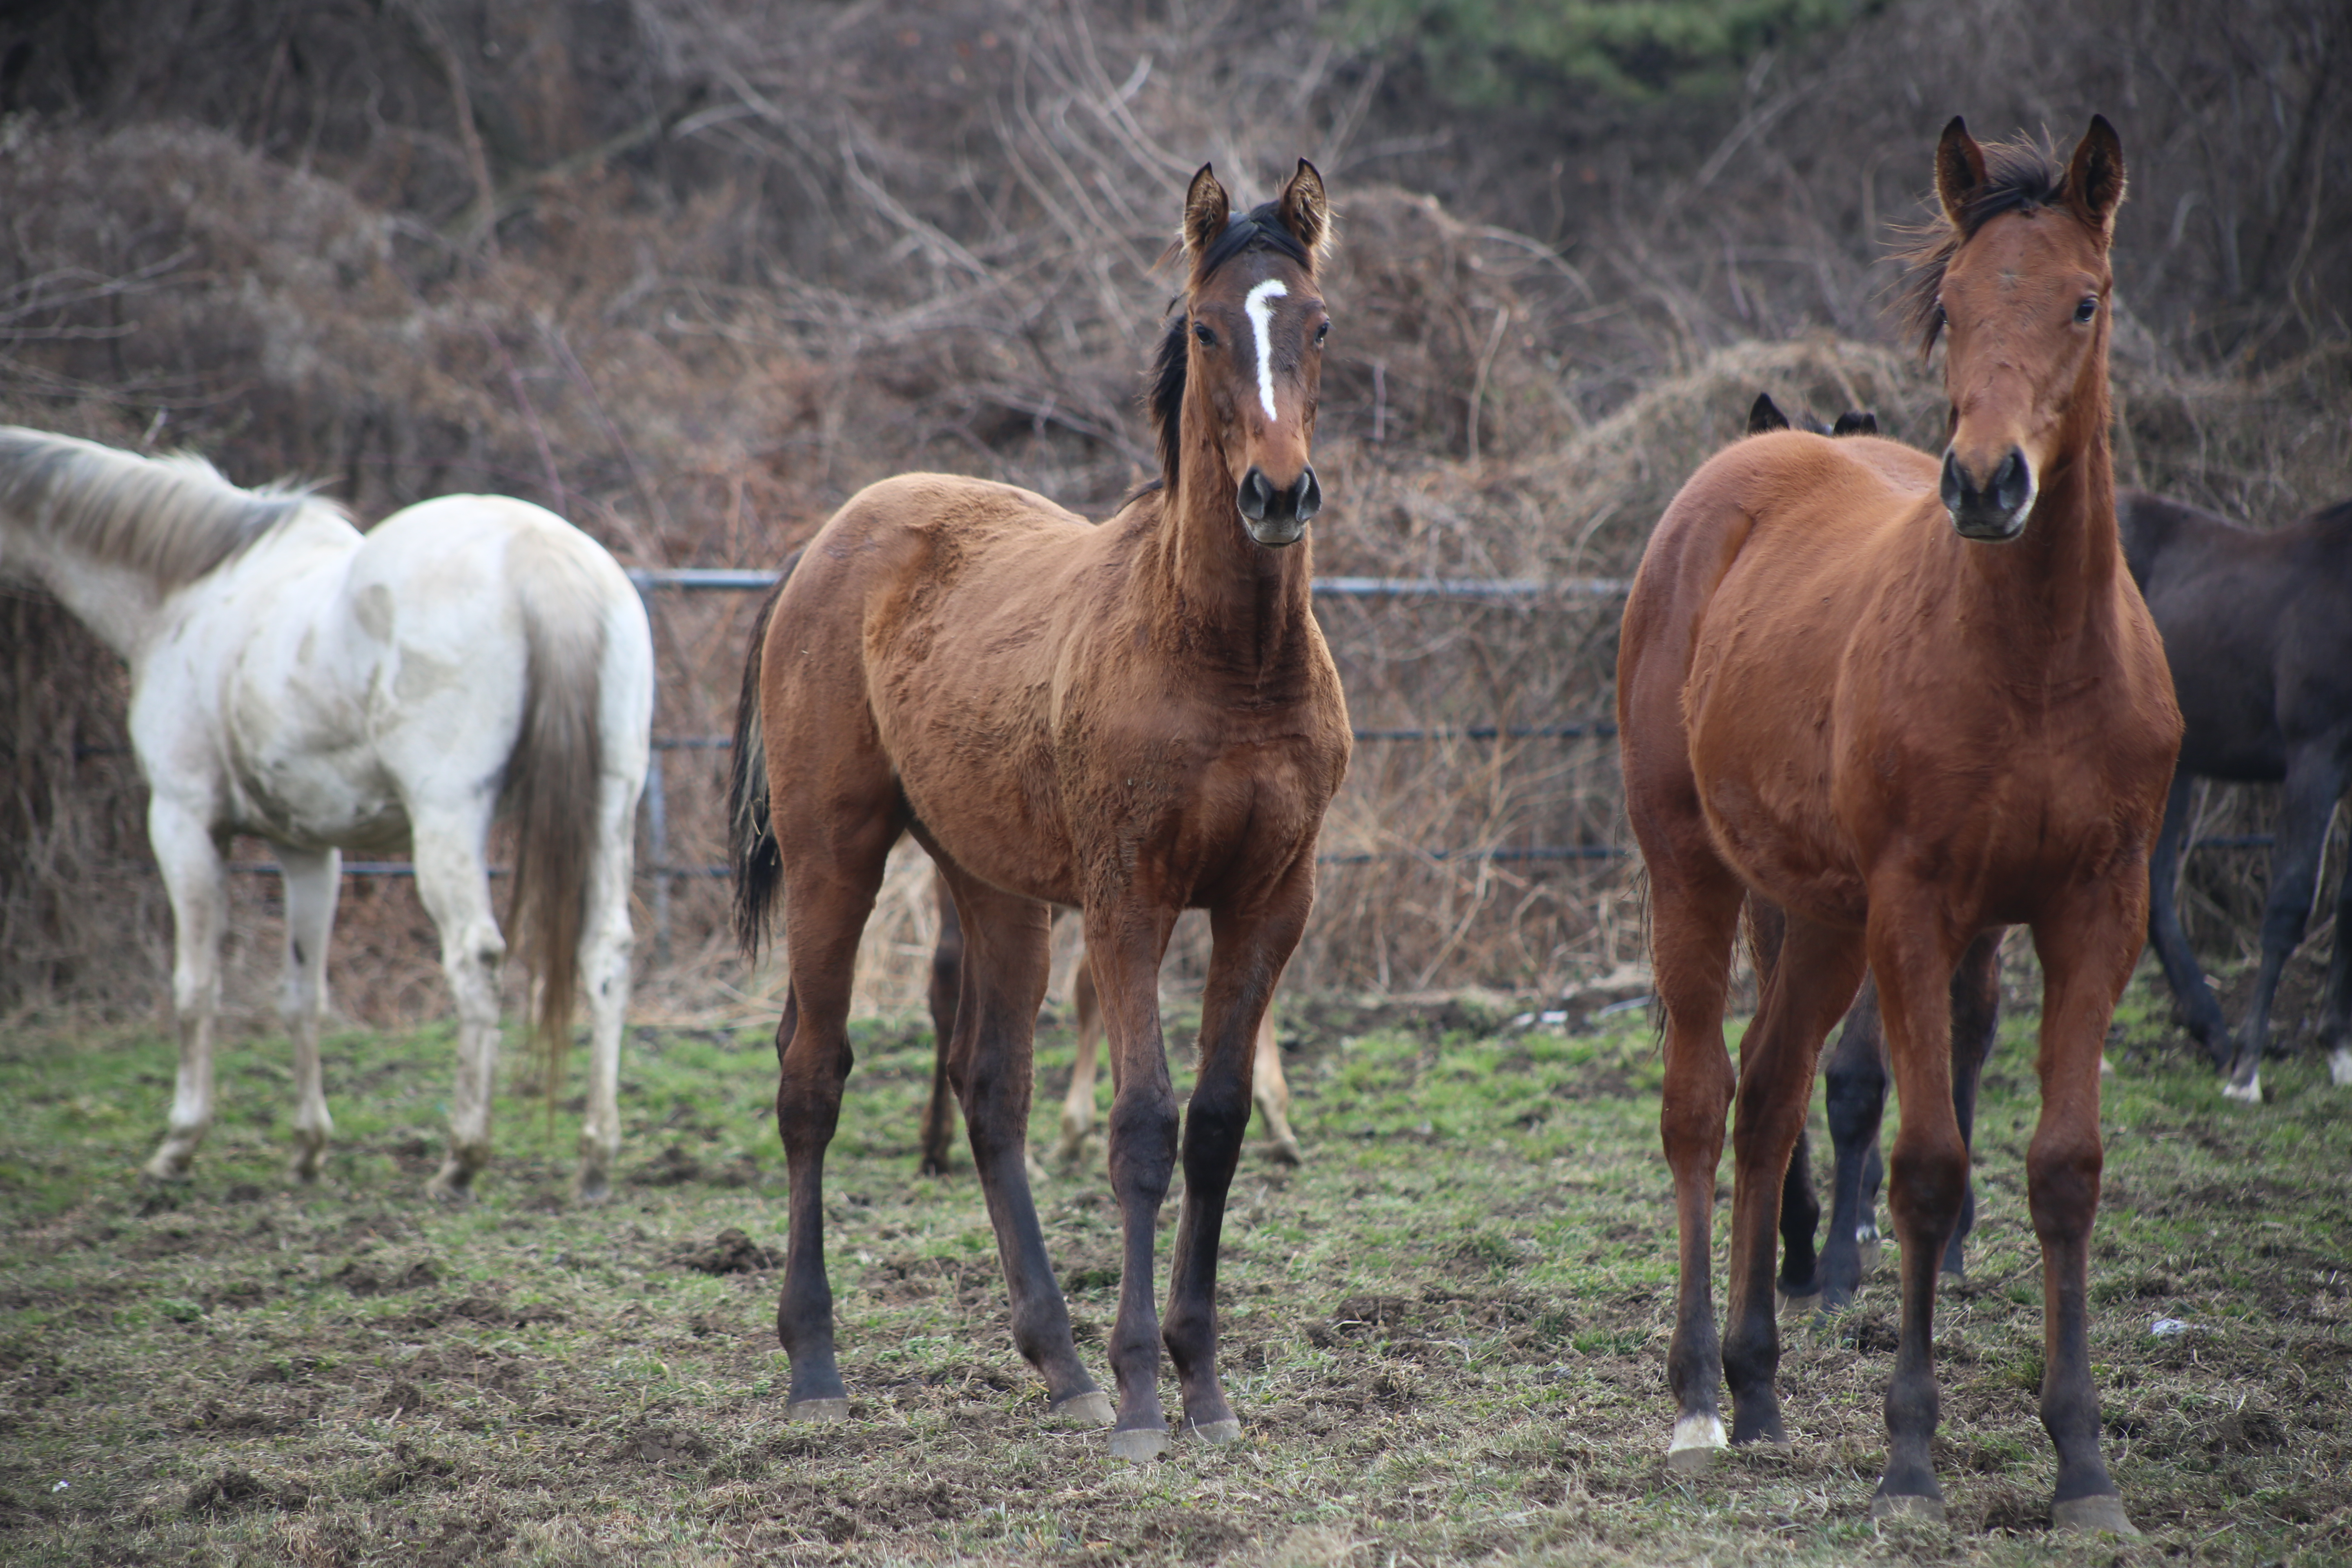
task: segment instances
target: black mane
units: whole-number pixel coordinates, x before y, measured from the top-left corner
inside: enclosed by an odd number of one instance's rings
[[[1983,145],[1986,182],[1964,207],[1957,226],[1944,214],[1913,233],[1925,243],[1904,258],[1911,266],[1901,286],[1898,309],[1906,330],[1918,332],[1922,357],[1930,351],[1944,324],[1938,300],[1948,263],[1958,249],[1992,218],[2011,212],[2027,212],[2061,205],[2065,196],[2065,168],[2051,147],[2022,140]]]
[[[1144,400],[1154,432],[1162,471],[1160,479],[1139,489],[1139,495],[1157,487],[1173,489],[1181,458],[1180,427],[1188,364],[1187,318],[1179,300],[1164,332],[1150,370]],[[1233,258],[1254,249],[1268,249],[1289,258],[1311,275],[1314,266],[1312,255],[1278,216],[1278,203],[1270,200],[1232,219],[1192,268],[1192,285],[1198,286]]]

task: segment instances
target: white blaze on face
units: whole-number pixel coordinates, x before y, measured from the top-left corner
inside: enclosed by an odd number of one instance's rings
[[[1256,356],[1256,378],[1262,407],[1269,423],[1277,419],[1271,360],[1270,328],[1274,300],[1287,295],[1286,286],[1278,279],[1269,279],[1254,287],[1245,298],[1244,310],[1253,326]]]

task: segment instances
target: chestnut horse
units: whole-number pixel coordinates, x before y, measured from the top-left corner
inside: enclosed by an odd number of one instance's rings
[[[1943,222],[1912,268],[1908,296],[1925,349],[1947,331],[1950,438],[1941,461],[1866,436],[1837,441],[1793,430],[1747,438],[1717,455],[1685,485],[1651,539],[1629,595],[1619,664],[1621,742],[1628,808],[1651,878],[1654,971],[1665,1016],[1662,1138],[1675,1185],[1680,1286],[1668,1375],[1680,1406],[1667,1457],[1676,1468],[1699,1469],[1724,1443],[1717,1389],[1733,1391],[1732,1442],[1786,1441],[1775,1390],[1774,1223],[1822,1040],[1869,973],[1876,979],[1903,1117],[1889,1164],[1904,1283],[1900,1350],[1885,1410],[1891,1447],[1872,1513],[1942,1516],[1929,1448],[1938,1410],[1931,1338],[1937,1268],[1960,1213],[1969,1154],[1953,1111],[1947,992],[1965,953],[1988,931],[2028,925],[2044,970],[2040,1121],[2028,1154],[2029,1203],[2043,1254],[2045,1363],[2041,1414],[2059,1456],[2053,1518],[2059,1526],[2131,1530],[2103,1459],[2087,1353],[2087,1260],[2101,1172],[2099,1068],[2104,1034],[2146,929],[2147,864],[2181,731],[2162,648],[2117,544],[2108,428],[2109,245],[2125,169],[2113,128],[2096,118],[2064,167],[2023,144],[1981,149],[1954,118],[1935,154]],[[1744,901],[1776,905],[1786,923],[1735,1074],[1721,1030],[1729,962]],[[1710,1229],[1726,1113],[1737,1099],[1728,1328],[1718,1342],[1710,1302]]]
[[[892,844],[911,831],[951,887],[967,943],[949,1064],[1007,1277],[1015,1345],[1041,1372],[1055,1413],[1099,1425],[1114,1412],[1077,1358],[1064,1299],[1047,1259],[1024,1168],[1034,1024],[1047,978],[1050,908],[1079,908],[1117,1069],[1108,1163],[1124,1231],[1123,1278],[1109,1356],[1118,1388],[1112,1453],[1140,1460],[1169,1447],[1158,1382],[1161,1342],[1175,1363],[1187,1425],[1212,1442],[1240,1435],[1216,1370],[1215,1274],[1223,1209],[1250,1110],[1253,1040],[1312,904],[1315,840],[1351,743],[1338,674],[1312,615],[1306,529],[1321,499],[1308,458],[1328,317],[1316,278],[1329,220],[1320,176],[1303,161],[1277,199],[1237,217],[1206,165],[1189,188],[1181,236],[1189,278],[1160,344],[1150,395],[1162,477],[1099,528],[1021,489],[948,475],[907,475],[867,488],[824,525],[754,636],[737,726],[736,862],[740,933],[753,944],[781,889],[788,915],[790,989],[779,1031],[778,1119],[791,1180],[788,1252],[777,1329],[791,1363],[788,1417],[845,1418],[823,1249],[822,1167],[851,1059],[845,1026],[855,953]],[[1178,1154],[1179,1119],[1160,1026],[1157,976],[1174,921],[1189,906],[1209,910],[1214,943],[1203,1000],[1198,1078],[1181,1134],[1185,1180],[1164,1328],[1153,1303],[1154,1230]]]
[[[948,1171],[955,1125],[953,1090],[949,1079],[949,1049],[960,990],[964,942],[951,891],[943,877],[934,879],[940,932],[934,952],[928,1000],[937,1042],[931,1090],[922,1118],[920,1171],[929,1176]],[[1099,993],[1082,948],[1078,957],[1073,998],[1077,1038],[1071,1079],[1064,1099],[1055,1159],[1065,1166],[1076,1165],[1095,1126],[1097,1079],[1103,1029]],[[1287,1119],[1289,1096],[1270,1009],[1261,1021],[1254,1047],[1253,1100],[1265,1127],[1273,1156],[1280,1164],[1302,1164],[1304,1155]]]

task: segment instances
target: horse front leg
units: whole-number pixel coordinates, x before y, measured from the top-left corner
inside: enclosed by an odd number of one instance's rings
[[[1872,1518],[1905,1515],[1942,1520],[1945,1504],[1932,1463],[1932,1440],[1940,1413],[1932,1342],[1937,1269],[1964,1204],[1969,1154],[1953,1108],[1948,992],[1958,956],[1940,946],[1941,908],[1907,888],[1883,894],[1874,888],[1869,936],[1870,966],[1878,984],[1892,1074],[1903,1113],[1888,1165],[1889,1204],[1900,1250],[1902,1319],[1895,1366],[1885,1405],[1889,1447],[1887,1464],[1872,1502]]]
[[[2260,1103],[2259,1068],[2269,1040],[2269,1016],[2278,982],[2286,962],[2302,940],[2315,897],[2329,826],[2347,781],[2347,764],[2331,747],[2305,746],[2291,755],[2284,783],[2284,796],[2263,920],[2262,954],[2249,1009],[2234,1037],[2234,1053],[2222,1090],[2224,1097],[2248,1103]]]
[[[1734,1202],[1723,1364],[1735,1405],[1731,1442],[1787,1441],[1774,1385],[1779,1352],[1773,1284],[1776,1221],[1784,1205],[1786,1179],[1803,1129],[1820,1045],[1827,1031],[1848,1006],[1862,978],[1864,957],[1859,938],[1790,915],[1756,1017],[1741,1044],[1734,1128]]]
[[[194,1154],[213,1120],[213,1045],[219,998],[220,951],[227,925],[224,840],[215,834],[204,816],[159,793],[151,801],[148,829],[174,915],[173,1005],[180,1058],[164,1140],[142,1168],[145,1177],[159,1181],[185,1181]]]
[[[2057,1452],[2058,1472],[2052,1513],[2054,1527],[2136,1534],[2099,1453],[2100,1412],[2087,1350],[2088,1259],[2102,1178],[2100,1062],[2112,1014],[2137,958],[2146,904],[2127,879],[2116,887],[2095,888],[2032,929],[2046,980],[2038,1066],[2042,1100],[2039,1121],[2027,1154],[2029,1205],[2042,1253],[2044,1296],[2044,1369],[2040,1415]]]
[[[1865,1273],[1875,1264],[1878,1244],[1874,1203],[1879,1184],[1879,1142],[1887,1085],[1884,1030],[1876,985],[1866,982],[1850,1011],[1824,1070],[1825,1103],[1833,1152],[1831,1217],[1820,1263],[1821,1310],[1837,1311],[1852,1305]]]
[[[1157,978],[1175,915],[1174,904],[1132,891],[1117,905],[1089,905],[1085,912],[1087,957],[1103,1005],[1116,1085],[1108,1122],[1108,1163],[1112,1190],[1122,1218],[1122,1267],[1119,1304],[1108,1353],[1119,1396],[1109,1451],[1131,1461],[1154,1458],[1167,1451],[1169,1438],[1157,1381],[1161,1336],[1153,1285],[1157,1217],[1171,1182],[1177,1152],[1178,1109],[1167,1067],[1158,1006]]]
[[[963,1116],[1006,1279],[1015,1347],[1044,1376],[1052,1414],[1082,1426],[1108,1426],[1113,1407],[1077,1357],[1067,1307],[1046,1252],[1028,1177],[1027,1131],[1033,1089],[1034,1028],[1049,973],[1050,908],[999,890],[959,872],[950,873],[967,943],[949,1071]]]
[[[1221,1443],[1237,1439],[1242,1426],[1225,1395],[1216,1367],[1218,1340],[1215,1288],[1223,1212],[1251,1114],[1257,1044],[1274,984],[1295,948],[1313,899],[1312,858],[1302,857],[1262,906],[1242,911],[1213,911],[1213,953],[1204,993],[1196,1081],[1185,1117],[1181,1144],[1185,1183],[1172,1258],[1167,1313],[1161,1336],[1178,1375],[1188,1426],[1206,1441]]]
[[[339,893],[341,858],[339,850],[310,851],[273,845],[284,884],[287,960],[279,1009],[292,1044],[297,1100],[294,1150],[288,1173],[300,1184],[315,1183],[332,1126],[323,1090],[319,1037],[326,1001],[325,970],[326,953]]]

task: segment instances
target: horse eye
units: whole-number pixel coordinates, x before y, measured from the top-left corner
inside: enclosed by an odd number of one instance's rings
[[[1313,340],[1315,344],[1318,347],[1322,345],[1328,337],[1330,328],[1330,323],[1327,321],[1318,325]]]
[[[1216,346],[1217,339],[1213,330],[1205,324],[1196,322],[1193,327],[1193,334],[1196,340],[1204,346],[1213,347]]]
[[[2084,297],[2078,303],[2074,314],[2074,321],[2078,323],[2087,323],[2095,318],[2098,310],[2099,300],[2095,295]]]

